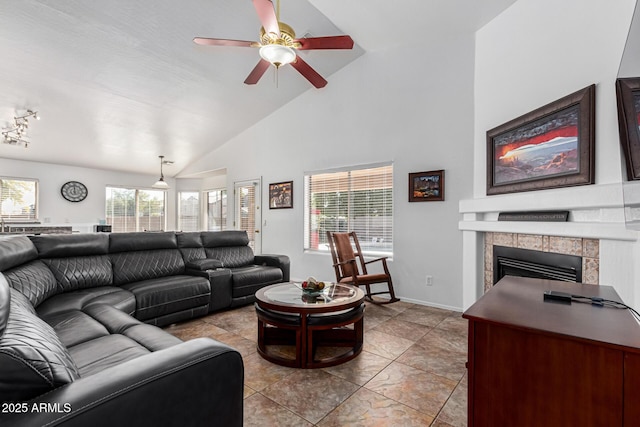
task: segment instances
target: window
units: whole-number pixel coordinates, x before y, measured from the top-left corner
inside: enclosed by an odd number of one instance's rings
[[[166,229],[166,212],[165,192],[161,190],[154,190],[132,189],[113,187],[106,187],[106,223],[112,225],[112,232],[153,231],[160,231]]]
[[[221,231],[227,229],[227,189],[211,190],[207,192],[207,230],[212,231]]]
[[[178,228],[182,231],[188,232],[191,231],[198,231],[201,229],[200,224],[200,215],[199,192],[179,192],[179,207]]]
[[[305,173],[305,239],[304,246],[306,250],[328,250],[326,231],[339,232],[356,231],[363,253],[371,255],[393,255],[393,165],[389,164],[364,166],[359,168],[353,168],[319,172]]]
[[[33,179],[0,178],[0,216],[2,220],[7,222],[36,221],[38,218],[37,212],[38,188],[38,181]]]

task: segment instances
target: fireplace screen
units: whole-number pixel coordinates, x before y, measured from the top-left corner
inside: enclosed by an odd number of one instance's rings
[[[582,257],[578,256],[499,246],[493,246],[493,284],[497,283],[501,278],[507,275],[523,277],[542,278],[569,282],[582,283]]]

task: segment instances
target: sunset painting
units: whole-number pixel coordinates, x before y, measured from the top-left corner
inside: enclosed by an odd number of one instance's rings
[[[579,105],[574,105],[529,124],[496,136],[493,141],[494,185],[498,185],[548,177],[565,175],[575,173],[580,170],[578,149],[579,145]]]

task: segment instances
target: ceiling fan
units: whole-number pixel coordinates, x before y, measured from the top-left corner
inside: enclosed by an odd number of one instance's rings
[[[193,39],[196,44],[214,46],[230,46],[259,48],[261,59],[243,83],[250,85],[257,83],[271,64],[277,69],[283,65],[290,64],[312,84],[317,88],[323,88],[328,82],[294,51],[299,50],[326,49],[353,49],[354,41],[348,35],[302,38],[296,39],[294,30],[288,25],[279,21],[279,0],[277,0],[277,11],[274,7],[272,0],[252,0],[262,26],[260,33],[260,42],[225,39],[197,37]]]

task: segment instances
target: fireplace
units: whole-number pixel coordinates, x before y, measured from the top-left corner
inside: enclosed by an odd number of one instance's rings
[[[510,247],[498,246],[493,245],[493,284],[497,283],[500,279],[506,275],[525,277],[540,278],[564,281],[578,283],[582,283],[582,257],[573,255],[538,251],[534,250]]]
[[[581,271],[581,278],[576,280],[585,283],[595,285],[599,284],[599,251],[600,241],[596,239],[535,234],[490,232],[485,232],[484,237],[484,291],[489,290],[499,279],[502,273],[496,270],[494,275],[494,247],[508,247],[506,248],[529,250],[525,252],[524,261],[530,261],[538,264],[562,266],[568,265],[563,261],[531,259],[531,255],[537,252],[575,256],[572,260],[582,259],[580,268],[575,264],[567,264]],[[507,274],[514,275],[522,274],[516,270]]]

